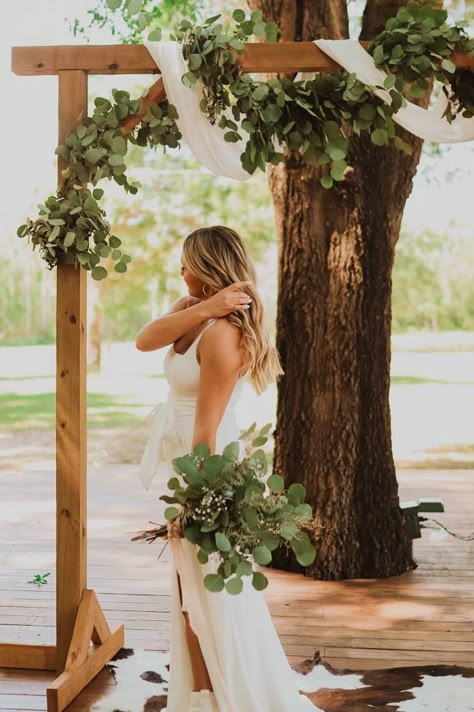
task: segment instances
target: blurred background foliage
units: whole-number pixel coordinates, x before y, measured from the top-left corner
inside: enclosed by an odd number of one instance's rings
[[[182,239],[196,227],[208,224],[228,224],[241,233],[257,266],[260,287],[266,305],[268,327],[274,328],[277,262],[272,203],[265,174],[260,174],[247,183],[234,182],[214,176],[201,167],[186,148],[163,156],[161,150],[154,152],[132,147],[128,162],[131,175],[144,185],[137,196],[125,196],[112,185],[106,186],[108,216],[133,259],[126,274],[121,276],[112,270],[108,279],[98,283],[91,282],[89,293],[89,316],[90,340],[98,351],[101,341],[109,343],[133,340],[141,325],[167,309],[170,303],[184,292],[179,274],[180,254]],[[393,333],[419,330],[474,330],[474,245],[471,234],[457,228],[455,221],[438,233],[431,227],[404,227],[397,247],[393,277]],[[3,277],[0,281],[0,344],[9,345],[55,343],[55,273],[46,271],[43,262],[8,230],[0,228],[0,255]],[[128,13],[124,2],[122,13],[112,13],[104,0],[99,0],[80,18],[68,17],[70,28],[81,41],[88,39],[92,28],[102,28],[114,35],[118,41],[142,41],[139,13]],[[211,0],[142,0],[142,11],[153,15],[154,21],[165,30],[175,25],[180,16],[199,17],[211,15]],[[449,153],[450,148],[425,144],[419,171],[426,180],[437,180],[441,155]],[[447,0],[446,5],[454,19],[473,18],[474,1]],[[230,15],[233,8],[245,5],[237,0],[218,0],[212,4],[212,11]],[[348,7],[354,35],[364,2],[360,0],[349,0]],[[105,91],[90,79],[90,101]],[[443,168],[439,177],[442,182],[457,179]],[[129,88],[133,97],[140,95],[144,87]],[[91,362],[99,358],[92,348]],[[429,204],[419,208],[429,213]]]

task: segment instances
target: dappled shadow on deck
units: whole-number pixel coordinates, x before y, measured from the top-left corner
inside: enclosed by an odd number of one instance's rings
[[[265,594],[279,634],[291,663],[312,657],[316,651],[331,665],[355,670],[436,663],[474,665],[474,625],[472,606],[474,599],[474,543],[439,537],[430,530],[414,543],[418,568],[401,576],[380,580],[356,580],[336,582],[315,582],[300,575],[270,570],[270,585]],[[133,532],[159,519],[164,506],[158,499],[161,491],[157,483],[149,494],[144,492],[132,465],[109,465],[89,470],[89,587],[96,591],[112,628],[125,622],[127,647],[166,650],[169,645],[169,552],[166,548],[158,561],[163,544],[131,543]],[[4,642],[54,643],[54,529],[54,474],[49,470],[33,471],[4,473],[1,480],[0,532],[3,567],[0,573],[0,634]],[[441,497],[447,511],[435,517],[455,532],[468,535],[473,529],[474,474],[472,470],[437,471],[403,470],[399,472],[401,498]],[[45,709],[44,686],[52,676],[42,672],[2,671],[0,675],[0,709]],[[81,710],[113,682],[110,673],[104,670],[69,709]],[[39,589],[28,583],[33,574],[51,572],[50,582]],[[22,707],[22,696],[28,695],[28,707]]]

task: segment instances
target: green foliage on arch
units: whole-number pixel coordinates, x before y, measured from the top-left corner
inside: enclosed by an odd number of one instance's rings
[[[201,108],[211,123],[218,123],[229,143],[246,140],[241,156],[242,166],[251,174],[269,164],[276,165],[290,155],[300,155],[306,162],[322,168],[321,185],[328,189],[346,176],[350,134],[367,134],[374,145],[381,147],[391,145],[410,154],[412,147],[396,134],[393,116],[406,101],[405,93],[416,98],[428,91],[432,78],[440,81],[449,100],[445,116],[451,122],[457,114],[474,117],[473,81],[457,71],[450,58],[457,49],[474,56],[474,40],[467,36],[463,23],[448,25],[446,12],[429,5],[419,5],[412,2],[387,21],[384,31],[373,41],[369,49],[377,65],[388,74],[383,87],[391,101],[387,104],[373,94],[373,89],[359,81],[354,74],[342,71],[294,82],[284,77],[261,81],[242,71],[237,57],[251,37],[264,37],[268,41],[277,41],[278,29],[275,23],[263,22],[261,10],[248,15],[241,9],[234,10],[231,24],[223,25],[218,14],[199,25],[183,19],[176,28],[173,38],[181,43],[188,69],[181,79],[190,88],[199,82],[202,89]],[[100,206],[103,190],[94,186],[103,179],[114,180],[128,192],[136,193],[140,186],[127,178],[125,161],[129,143],[145,146],[178,147],[181,137],[176,121],[177,111],[168,101],[150,105],[139,126],[130,134],[124,136],[121,125],[128,118],[139,114],[140,102],[131,98],[127,92],[114,90],[112,99],[96,98],[93,116],[85,118],[56,152],[69,163],[63,174],[64,182],[56,194],[48,197],[35,220],[29,219],[18,228],[18,237],[27,237],[51,269],[59,263],[79,265],[90,271],[94,279],[104,279],[108,272],[100,263],[103,258],[113,257],[116,272],[125,272],[131,257],[122,251],[119,238],[113,235],[104,211]],[[126,1],[127,12],[139,12],[139,2]],[[118,0],[106,0],[110,9],[118,9],[123,4]],[[143,28],[156,18],[143,15]]]

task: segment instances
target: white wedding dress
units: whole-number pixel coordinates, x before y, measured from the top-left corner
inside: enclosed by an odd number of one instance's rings
[[[170,673],[167,712],[188,712],[192,687],[192,675],[176,573],[180,576],[184,609],[188,612],[190,623],[199,640],[220,712],[314,712],[319,709],[297,690],[295,673],[291,670],[276,632],[263,595],[252,587],[251,577],[244,577],[244,591],[237,595],[210,592],[204,587],[203,577],[216,569],[213,561],[203,566],[197,561],[195,546],[183,538],[172,538],[170,542],[175,569],[172,576]],[[197,347],[204,330],[212,326],[212,319],[184,355],[178,354],[171,344],[164,361],[164,373],[170,387],[167,402],[157,406],[153,413],[153,431],[140,465],[140,476],[146,488],[152,478],[158,471],[158,463],[167,462],[166,480],[175,474],[169,464],[172,458],[191,452],[200,369],[196,356]],[[243,379],[238,380],[217,432],[216,451],[220,453],[225,445],[238,439],[239,434],[234,409],[243,385]]]

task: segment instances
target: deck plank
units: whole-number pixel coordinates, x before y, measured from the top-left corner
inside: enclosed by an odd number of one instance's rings
[[[413,542],[418,569],[390,579],[319,582],[286,572],[269,571],[270,585],[264,594],[289,660],[293,664],[318,652],[332,666],[356,670],[441,663],[474,666],[474,544],[451,538],[434,541],[426,530],[422,539]],[[170,553],[166,549],[158,562],[156,558],[161,547],[130,542],[131,533],[160,518],[159,489],[151,497],[138,488],[135,469],[130,466],[110,466],[89,472],[89,586],[94,589],[112,627],[125,622],[126,646],[165,651],[169,649],[169,593]],[[54,521],[48,503],[54,503],[53,476],[48,472],[29,472],[22,492],[17,473],[3,474],[5,497],[0,506],[0,549],[5,563],[0,575],[0,637],[5,642],[54,642],[55,606],[55,578],[53,572],[47,585],[39,589],[27,583],[33,574],[54,570]],[[471,470],[441,471],[400,471],[398,475],[402,501],[424,497],[441,497],[447,511],[434,517],[451,529],[467,534],[474,528],[470,506],[474,498],[474,478]],[[46,711],[43,689],[53,674],[36,671],[0,670],[0,711]],[[69,708],[71,712],[84,709],[111,685],[110,675],[104,670]],[[16,528],[4,522],[2,508],[12,511],[16,504],[21,513]],[[35,532],[26,526],[22,522],[35,522]]]

